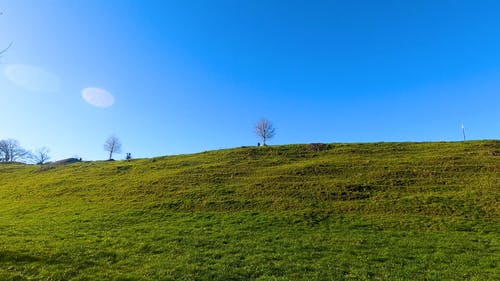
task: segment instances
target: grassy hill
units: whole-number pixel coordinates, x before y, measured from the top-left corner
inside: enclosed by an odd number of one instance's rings
[[[0,165],[0,280],[385,280],[498,280],[500,276],[500,141],[474,141],[462,143],[402,143],[330,144],[325,151],[311,151],[304,145],[261,147],[246,147],[195,154],[110,162],[85,162],[58,166]]]

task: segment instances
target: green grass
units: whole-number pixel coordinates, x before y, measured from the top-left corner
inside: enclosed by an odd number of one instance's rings
[[[187,155],[109,162],[86,162],[60,166],[0,165],[0,280],[500,280],[500,141],[474,141],[462,143],[401,143],[329,144],[327,151],[311,152],[304,145],[261,147],[246,147]]]

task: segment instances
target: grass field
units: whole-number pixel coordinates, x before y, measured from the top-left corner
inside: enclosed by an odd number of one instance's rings
[[[85,162],[58,166],[0,165],[0,280],[500,280],[500,141],[472,141],[463,143],[401,143],[329,144],[327,150],[317,152],[300,145],[237,148],[196,154],[110,162]]]

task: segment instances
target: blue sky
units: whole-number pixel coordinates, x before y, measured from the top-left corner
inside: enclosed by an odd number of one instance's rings
[[[461,123],[465,125],[469,139],[500,139],[500,1],[294,1],[262,0],[246,1],[152,1],[0,0],[0,47],[14,44],[0,60],[0,139],[15,138],[26,148],[49,147],[53,160],[75,156],[90,160],[106,159],[103,143],[112,133],[121,139],[124,153],[115,158],[122,159],[128,151],[136,158],[193,152],[257,144],[252,127],[262,117],[275,123],[276,135],[269,144],[324,142],[420,141],[456,141],[461,139]]]

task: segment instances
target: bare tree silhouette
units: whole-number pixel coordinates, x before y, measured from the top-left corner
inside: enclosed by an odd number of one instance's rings
[[[267,146],[266,141],[271,138],[275,136],[275,129],[272,123],[266,119],[262,119],[256,124],[255,128],[255,132],[258,137],[262,140],[264,146]]]
[[[41,165],[47,162],[50,158],[49,154],[49,150],[47,147],[43,147],[38,149],[33,153],[32,157],[35,164],[40,165]]]
[[[6,140],[0,140],[0,162],[6,162],[10,163],[15,162],[19,160],[26,160],[24,159],[31,157],[30,152],[21,147],[20,142],[14,139],[8,139]]]
[[[104,144],[104,150],[109,152],[109,160],[112,160],[112,157],[113,153],[121,153],[121,143],[118,137],[114,136],[110,136],[106,141]]]

